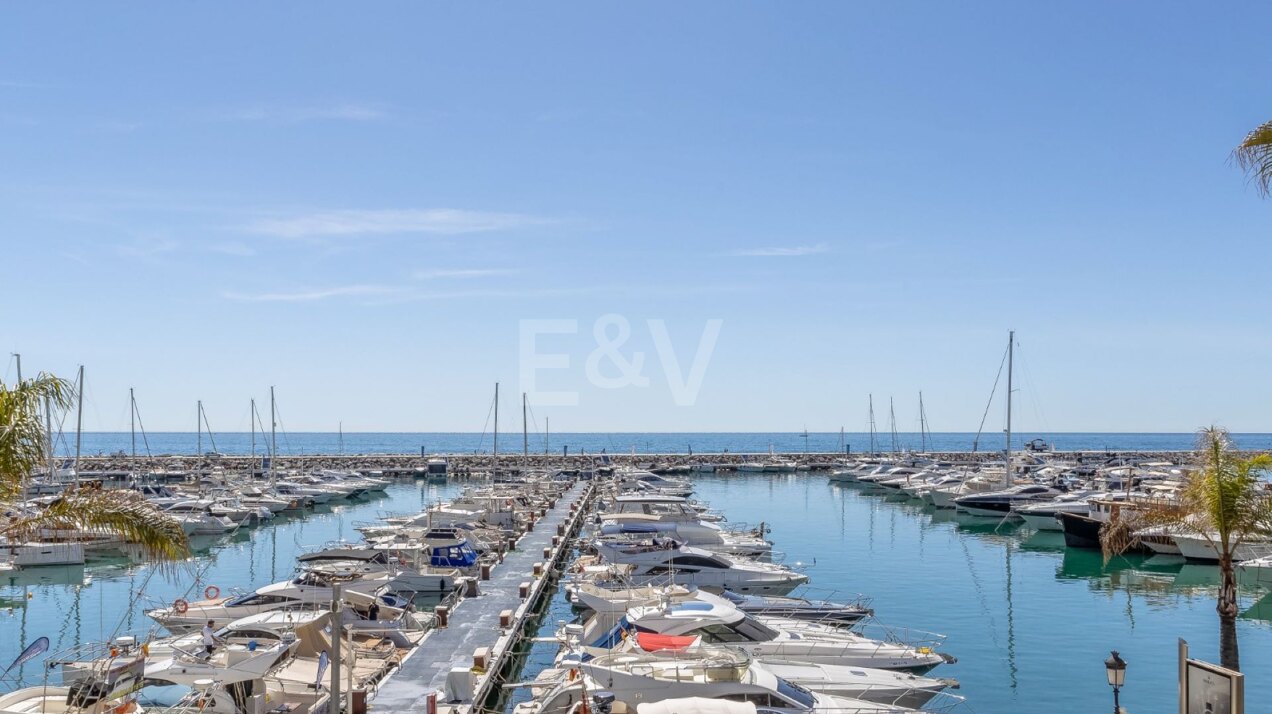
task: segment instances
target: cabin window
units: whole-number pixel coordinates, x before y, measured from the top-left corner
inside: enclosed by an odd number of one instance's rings
[[[678,555],[673,557],[668,561],[671,566],[678,566],[702,568],[721,568],[726,566],[716,560],[705,556],[689,555]]]
[[[777,680],[777,692],[781,695],[799,704],[800,708],[807,709],[812,709],[816,704],[816,698],[811,692],[800,686],[785,680],[779,677]]]
[[[785,707],[788,703],[779,699],[775,699],[770,693],[759,692],[747,693],[729,694],[717,698],[721,699],[742,702],[749,702],[753,704],[757,707]]]
[[[749,616],[740,621],[733,623],[732,628],[743,635],[749,640],[754,641],[767,641],[775,639],[778,635],[776,631],[760,622],[752,617]]]
[[[702,641],[712,644],[746,642],[748,638],[726,625],[720,624],[713,624],[694,630],[692,634],[696,634],[702,637]]]

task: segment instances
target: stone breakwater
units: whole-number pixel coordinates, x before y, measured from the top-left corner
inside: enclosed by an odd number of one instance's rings
[[[564,456],[560,454],[501,454],[497,460],[500,471],[529,470],[592,469],[603,465],[651,468],[690,468],[708,463],[722,470],[735,469],[745,463],[793,462],[803,468],[815,470],[834,468],[846,458],[842,453],[798,453],[773,454],[711,453],[695,454],[584,454]],[[446,459],[450,473],[489,472],[495,467],[491,454],[445,454],[422,457],[417,454],[369,454],[365,455],[331,455],[279,456],[274,465],[277,470],[310,470],[323,469],[396,472],[423,470],[430,459]],[[170,455],[149,457],[101,456],[81,457],[79,467],[82,472],[127,472],[140,473],[166,471],[205,472],[218,468],[233,472],[244,472],[260,464],[249,456],[227,455],[212,457]],[[1178,463],[1192,458],[1192,452],[1087,451],[1083,452],[1049,452],[1034,455],[1044,458],[1050,456],[1097,466],[1121,459],[1159,459]],[[921,455],[941,462],[975,464],[1001,460],[1002,452],[947,452]],[[918,455],[878,454],[879,458],[907,459]],[[869,456],[854,452],[847,457],[858,460]]]

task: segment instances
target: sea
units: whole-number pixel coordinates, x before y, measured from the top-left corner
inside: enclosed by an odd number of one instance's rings
[[[808,596],[845,599],[867,596],[878,617],[871,631],[920,640],[940,637],[938,649],[958,659],[933,671],[932,676],[956,679],[966,700],[948,711],[1060,714],[1109,710],[1113,703],[1102,662],[1116,649],[1129,664],[1121,702],[1128,712],[1176,711],[1177,640],[1187,639],[1196,658],[1218,660],[1217,568],[1168,557],[1125,556],[1105,560],[1097,552],[1066,548],[1059,534],[924,507],[911,500],[871,493],[855,485],[831,483],[823,473],[803,472],[788,474],[695,474],[695,495],[738,524],[768,523],[778,559],[809,574]],[[355,525],[453,498],[463,486],[406,481],[373,498],[329,506],[222,537],[197,539],[195,557],[172,570],[122,561],[97,561],[85,567],[30,569],[0,577],[0,668],[8,665],[28,644],[45,635],[53,642],[49,653],[12,670],[3,687],[59,681],[58,652],[83,642],[100,642],[125,633],[143,637],[155,630],[144,610],[198,594],[207,585],[247,591],[291,576],[297,554],[335,541],[358,542]],[[666,434],[626,435],[564,434],[560,443],[593,450],[656,452],[733,451],[802,450],[802,434]],[[1238,629],[1249,713],[1272,709],[1272,597],[1265,588],[1242,585]],[[482,451],[480,438],[462,434],[345,434],[345,452],[412,452],[411,446],[439,452]],[[1071,435],[1048,437],[1058,448],[1181,449],[1190,446],[1192,435]],[[153,453],[194,453],[186,435],[151,435]],[[336,435],[291,435],[291,445],[308,453],[330,451]],[[524,680],[551,663],[555,645],[539,642],[529,652]],[[85,435],[85,442],[106,453],[121,448],[119,436]],[[574,616],[559,594],[544,621],[551,623]],[[810,450],[824,450],[838,440],[838,434],[809,434]],[[967,448],[966,435],[945,435],[932,448]],[[237,441],[217,435],[217,449],[234,454]],[[160,703],[175,695],[170,690],[146,690]]]
[[[600,432],[548,434],[531,432],[524,441],[522,432],[499,434],[498,448],[501,453],[521,452],[527,441],[531,453],[625,453],[652,454],[806,452],[815,453],[880,452],[914,450],[1002,452],[1006,442],[1003,433],[972,433],[936,432],[925,435],[910,432],[869,434],[854,432],[798,432],[604,433]],[[492,433],[441,432],[427,433],[292,433],[280,432],[275,436],[279,456],[325,454],[459,454],[490,453],[495,445]],[[255,434],[244,432],[219,433],[165,432],[132,435],[128,432],[86,432],[81,436],[80,453],[84,455],[104,455],[121,452],[153,455],[189,455],[211,451],[229,455],[263,453],[269,435]],[[1011,441],[1015,450],[1036,438],[1058,450],[1111,451],[1173,451],[1193,449],[1197,437],[1191,433],[1045,433],[1016,432]],[[1235,445],[1248,449],[1272,449],[1272,433],[1233,434]],[[73,432],[59,435],[55,448],[60,455],[74,455],[75,439]]]

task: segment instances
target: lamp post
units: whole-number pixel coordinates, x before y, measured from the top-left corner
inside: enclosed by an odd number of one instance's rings
[[[1117,651],[1112,651],[1110,658],[1106,659],[1105,664],[1108,683],[1113,688],[1114,710],[1114,714],[1120,714],[1119,696],[1120,688],[1124,685],[1127,663],[1122,659]]]

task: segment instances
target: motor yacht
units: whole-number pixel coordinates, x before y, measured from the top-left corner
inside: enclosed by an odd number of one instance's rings
[[[954,503],[959,510],[977,516],[1006,518],[1013,516],[1013,508],[1028,504],[1054,500],[1061,492],[1048,486],[1037,484],[1027,484],[1011,487],[1006,489],[962,496],[954,499]]]
[[[721,644],[741,650],[754,658],[808,663],[867,667],[923,673],[948,660],[931,647],[870,639],[844,629],[813,623],[747,614],[722,598],[701,593],[696,601],[633,608],[607,631],[605,618],[592,618],[580,639],[593,651],[609,649],[633,632],[651,632],[659,634],[701,637],[704,644]]]
[[[636,544],[596,541],[598,553],[609,563],[621,566],[629,566],[624,574],[632,583],[640,585],[664,585],[668,584],[725,589],[742,594],[784,595],[809,582],[808,576],[773,564],[747,560],[681,544],[671,539],[654,539]]]

